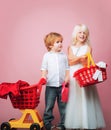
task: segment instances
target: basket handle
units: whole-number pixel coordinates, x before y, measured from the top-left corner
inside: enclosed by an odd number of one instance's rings
[[[37,84],[33,84],[35,85],[26,86],[19,89],[22,90],[30,89],[36,87],[37,89]]]
[[[95,66],[95,63],[92,57],[90,52],[89,51],[86,55],[88,59],[87,60],[87,67],[89,68],[91,64],[94,66]]]
[[[39,96],[40,96],[42,89],[42,85],[34,84],[33,85],[22,87],[24,88],[21,88],[19,89],[23,91],[27,89],[37,88],[37,92]]]

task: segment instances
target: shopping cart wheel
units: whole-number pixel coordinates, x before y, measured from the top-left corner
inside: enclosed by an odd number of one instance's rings
[[[1,124],[1,130],[10,130],[11,128],[9,123],[7,122],[5,122]]]
[[[42,126],[41,130],[45,130],[44,126],[43,128]]]
[[[34,123],[30,126],[30,130],[40,130],[40,125],[38,123]]]

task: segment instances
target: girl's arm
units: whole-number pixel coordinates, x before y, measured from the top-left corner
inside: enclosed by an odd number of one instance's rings
[[[69,47],[68,50],[68,61],[70,66],[72,66],[76,64],[80,64],[79,63],[83,65],[86,65],[87,60],[87,56],[85,55],[80,56],[78,57],[73,54],[71,47]],[[87,52],[91,52],[91,48],[89,46]]]
[[[80,63],[80,61],[81,57],[78,57],[73,54],[71,47],[69,47],[68,50],[68,61],[70,66]]]
[[[89,46],[87,52],[90,52],[92,55],[92,48],[90,47]]]

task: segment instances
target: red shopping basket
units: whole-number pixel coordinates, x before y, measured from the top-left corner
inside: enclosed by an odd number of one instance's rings
[[[80,87],[84,87],[95,84],[100,83],[106,80],[107,79],[107,75],[106,70],[105,68],[101,68],[95,65],[95,64],[90,54],[90,53],[87,54],[88,58],[88,66],[80,69],[75,72],[73,76],[74,77],[75,77],[78,82],[80,86]],[[103,81],[98,81],[98,78],[97,80],[93,79],[93,76],[96,71],[96,70],[100,70],[102,73],[102,77]],[[90,61],[92,64],[93,65],[90,65]]]
[[[90,68],[86,67],[79,70],[74,73],[74,76],[78,82],[80,86],[80,87],[84,87],[95,84],[100,83],[107,79],[106,70],[107,69],[102,68],[97,67],[99,66],[90,66]],[[93,77],[93,75],[96,71],[97,70],[99,69],[102,73],[102,75],[103,81],[94,80]]]
[[[18,96],[16,97],[11,94],[9,96],[11,101],[14,108],[23,109],[33,109],[38,106],[40,97],[40,93],[38,93],[37,89],[37,85],[32,86],[22,87],[20,89],[20,96]]]

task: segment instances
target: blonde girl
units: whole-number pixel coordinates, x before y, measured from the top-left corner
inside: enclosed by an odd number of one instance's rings
[[[68,59],[70,67],[70,86],[69,97],[68,102],[66,108],[65,122],[65,126],[67,129],[84,130],[93,130],[105,127],[105,124],[103,115],[99,98],[96,86],[80,87],[73,76],[74,72],[81,68],[85,65],[87,65],[87,58],[86,53],[88,52],[92,52],[92,51],[89,38],[89,31],[87,26],[83,24],[79,24],[75,26],[72,35],[72,42],[68,49]]]

